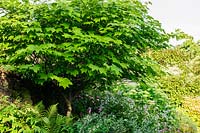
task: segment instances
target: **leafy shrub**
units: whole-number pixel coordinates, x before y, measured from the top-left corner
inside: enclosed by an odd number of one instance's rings
[[[168,73],[159,77],[157,77],[158,85],[158,87],[162,89],[165,94],[167,94],[170,99],[172,103],[178,106],[178,108],[181,108],[181,112],[184,112],[182,117],[185,116],[191,117],[185,122],[190,124],[186,124],[182,121],[185,121],[185,118],[180,120],[183,128],[182,130],[186,132],[193,132],[189,130],[191,129],[195,129],[197,124],[199,127],[199,119],[200,115],[198,111],[198,98],[196,98],[200,95],[200,91],[199,86],[200,86],[199,73],[199,65],[200,49],[199,42],[195,42],[191,37],[182,33],[178,36],[184,40],[182,44],[173,48],[153,52],[151,51],[149,55],[162,66],[163,70],[164,71]]]
[[[70,106],[71,97],[83,89],[100,87],[109,84],[119,79],[124,78],[139,80],[144,77],[156,75],[157,71],[151,66],[150,60],[141,56],[148,48],[159,49],[167,46],[168,36],[164,31],[158,21],[149,16],[147,5],[142,4],[139,0],[86,0],[56,0],[53,2],[39,2],[35,3],[31,0],[0,0],[1,11],[5,13],[0,15],[0,65],[7,71],[20,77],[19,79],[35,82],[33,86],[39,84],[51,88],[63,88],[55,92],[57,92],[64,95],[65,102]],[[44,87],[39,87],[32,88],[38,92],[43,92],[39,89]],[[42,97],[49,98],[48,96],[36,93]],[[62,101],[58,95],[55,101]],[[51,103],[50,100],[44,100],[48,102],[47,105]],[[54,96],[53,91],[49,92]],[[59,104],[61,107],[66,105]],[[69,88],[67,91],[63,90]]]
[[[48,110],[40,110],[40,118],[42,119],[42,123],[41,128],[46,130],[42,131],[44,132],[53,133],[65,133],[71,130],[70,125],[71,127],[72,118],[71,118],[64,116],[58,114],[57,110],[57,106],[56,104],[51,106],[50,106]]]
[[[17,100],[13,103],[6,101],[9,100],[5,97],[4,96],[1,100],[0,115],[0,131],[3,132],[13,132],[11,133],[18,132],[25,132],[36,131],[40,131],[41,129],[40,127],[42,123],[41,122],[40,118],[38,116],[38,112],[28,105],[26,106],[21,105]]]
[[[187,39],[181,45],[170,49],[166,49],[158,51],[151,51],[149,55],[162,66],[163,69],[167,74],[157,78],[158,84],[161,89],[171,98],[172,102],[176,104],[177,105],[181,105],[182,103],[183,97],[191,95],[192,96],[198,96],[200,93],[199,87],[200,83],[199,76],[199,64],[200,48],[198,44],[187,35],[185,39]],[[185,35],[184,33],[183,38]]]
[[[79,95],[74,103],[76,111],[81,118],[74,124],[76,131],[85,132],[136,132],[134,133],[143,132],[150,132],[148,133],[157,132],[173,132],[178,131],[179,126],[178,125],[178,119],[175,111],[173,107],[169,105],[166,98],[163,94],[157,91],[153,88],[145,87],[140,84],[140,87],[132,86],[125,84],[118,84],[117,86],[113,86],[112,89],[114,89],[112,93],[107,91],[103,92],[99,92],[97,91],[93,92],[89,92],[86,94]]]
[[[159,83],[159,87],[167,94],[174,104],[178,105],[182,105],[182,101],[184,100],[184,97],[189,96],[198,96],[200,94],[199,85],[200,87],[199,77],[194,76],[196,75],[181,74],[179,75],[167,75],[162,77],[158,79]]]
[[[177,65],[181,66],[182,62],[188,61],[192,58],[189,56],[191,56],[186,50],[179,47],[175,47],[177,48],[172,48],[164,49],[156,51],[150,52],[150,56],[155,60],[161,65],[165,66],[169,65],[170,66]]]
[[[75,132],[80,133],[84,132],[91,133],[108,133],[112,132],[119,133],[123,133],[127,132],[127,128],[123,125],[125,124],[123,119],[117,119],[115,115],[98,114],[94,113],[93,114],[87,115],[85,116],[81,119],[74,123],[75,131]]]
[[[39,105],[34,108],[31,105],[22,103],[16,99],[14,103],[9,102],[8,98],[4,97],[0,100],[1,107],[0,108],[0,132],[7,132],[16,133],[14,132],[21,133],[27,132],[42,133],[62,133],[66,132],[70,129],[69,126],[70,118],[67,118],[63,116],[57,114],[57,112],[56,105],[51,106],[49,110],[44,112],[43,107]]]
[[[191,116],[187,114],[191,111],[185,112],[187,111],[183,108],[177,108],[179,119],[179,124],[181,128],[180,129],[181,132],[186,133],[198,133],[198,129],[197,125],[193,120],[193,118],[189,117]]]
[[[200,114],[200,99],[199,97],[195,97],[189,96],[191,97],[187,96],[189,97],[185,97],[183,102],[182,107],[179,108],[184,111],[184,113],[190,117],[190,120],[191,118],[198,127],[200,132],[200,118],[199,120]]]

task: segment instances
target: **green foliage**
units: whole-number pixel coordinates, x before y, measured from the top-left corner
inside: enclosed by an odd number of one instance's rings
[[[125,124],[123,119],[117,119],[116,116],[112,115],[99,114],[93,113],[95,114],[87,115],[75,123],[74,126],[76,130],[74,130],[78,133],[86,132],[89,133],[107,133],[112,132],[119,133],[123,133],[127,132],[127,128],[123,125]]]
[[[3,132],[9,132],[13,133],[18,132],[31,132],[35,131],[36,132],[40,132],[42,131],[40,127],[41,126],[41,122],[38,116],[38,112],[31,107],[30,105],[24,106],[19,103],[19,101],[15,101],[15,103],[8,102],[8,99],[5,97],[4,96],[1,100],[0,115],[0,131]]]
[[[12,132],[21,130],[23,132],[27,131],[40,132],[138,132],[173,132],[177,131],[179,127],[174,108],[168,103],[168,99],[158,90],[148,85],[145,80],[160,73],[160,68],[149,58],[144,53],[149,49],[159,49],[167,46],[168,36],[161,27],[160,23],[148,15],[148,8],[138,0],[70,0],[66,1],[62,0],[57,0],[53,3],[37,1],[36,3],[26,0],[22,1],[12,0],[0,0],[0,7],[4,13],[0,16],[0,65],[7,71],[17,74],[23,79],[31,80],[38,84],[47,84],[50,82],[65,89],[69,88],[77,90],[81,90],[87,88],[101,88],[106,89],[102,86],[112,83],[123,78],[137,81],[136,86],[132,86],[128,83],[126,84],[119,82],[119,84],[106,88],[112,92],[106,92],[92,91],[87,94],[78,95],[73,104],[73,110],[80,118],[70,127],[67,125],[66,118],[57,114],[56,105],[53,105],[48,112],[42,113],[38,111],[27,111],[28,108],[19,108],[13,104],[5,106],[1,110],[0,116],[3,127],[2,131],[8,131]],[[8,116],[12,116],[8,122],[3,119]],[[186,59],[187,54],[178,59]],[[34,122],[26,124],[29,120]],[[179,50],[177,54],[183,54]],[[174,54],[174,58],[168,61],[176,59]],[[25,126],[21,126],[24,121]],[[20,126],[14,127],[15,124]],[[198,70],[194,72],[198,73]]]
[[[72,119],[68,117],[63,116],[58,114],[57,110],[57,106],[56,104],[51,106],[50,106],[48,110],[44,112],[44,110],[40,110],[41,112],[40,113],[43,124],[42,126],[41,124],[41,128],[42,128],[46,129],[42,132],[53,133],[65,133],[69,131],[70,130],[70,126]]]
[[[47,112],[44,113],[44,108],[40,102],[34,109],[31,105],[22,103],[21,102],[17,100],[13,103],[9,102],[9,99],[5,97],[1,97],[3,98],[0,101],[1,105],[0,110],[0,132],[21,133],[27,132],[30,133],[63,133],[67,132],[70,128],[69,127],[71,120],[71,118],[67,118],[58,114],[57,112],[56,105],[52,105]]]
[[[199,132],[200,130],[200,119],[199,121],[200,113],[200,109],[199,111],[200,107],[200,99],[199,97],[195,97],[189,96],[191,97],[187,96],[189,97],[185,97],[183,103],[182,107],[179,108],[182,110],[183,114],[184,113],[191,118],[198,127]]]
[[[181,67],[182,63],[187,61],[191,59],[190,54],[191,53],[189,53],[184,49],[177,47],[173,48],[170,48],[162,50],[156,51],[155,51],[152,53],[151,54],[152,51],[149,52],[150,56],[155,60],[161,65],[165,66],[169,65],[170,66],[177,65]]]
[[[178,46],[174,47],[176,48],[166,49],[162,50],[153,52],[151,51],[149,55],[162,66],[163,70],[168,73],[164,76],[162,76],[157,78],[159,82],[158,81],[159,86],[172,100],[175,104],[180,105],[182,100],[183,100],[184,96],[198,96],[200,93],[199,87],[200,83],[199,76],[199,71],[200,73],[199,66],[200,48],[198,42],[194,42],[188,35],[181,33],[180,33],[176,36],[182,36],[182,39],[185,39],[182,45]]]
[[[191,119],[192,118],[188,116],[188,113],[191,111],[187,112],[186,111],[186,110],[182,108],[178,108],[177,111],[178,109],[179,123],[180,127],[181,127],[180,131],[184,133],[198,133],[198,131],[197,124]]]
[[[83,88],[86,86],[92,86],[98,83],[102,85],[110,83],[114,80],[122,78],[136,79],[147,76],[152,73],[154,74],[157,72],[149,65],[149,61],[139,55],[149,48],[158,49],[166,46],[167,36],[161,27],[159,22],[149,16],[147,7],[137,0],[110,0],[106,1],[92,0],[74,0],[62,1],[58,0],[52,3],[48,3],[41,2],[37,4],[29,2],[22,2],[15,0],[1,0],[0,7],[6,12],[0,18],[0,62],[4,69],[20,74],[22,78],[30,79],[34,81],[38,84],[42,84],[48,81],[56,81],[59,86],[66,88],[72,85],[79,85]]]
[[[183,98],[186,96],[198,96],[200,93],[199,87],[200,85],[199,78],[195,77],[192,75],[180,74],[182,75],[168,75],[160,78],[159,81],[160,82],[159,85],[162,90],[171,98],[172,102],[176,104],[177,105],[181,105],[182,103]]]
[[[165,96],[161,92],[157,91],[153,88],[141,85],[137,86],[128,84],[118,84],[111,87],[114,92],[113,93],[105,91],[106,92],[101,92],[97,91],[85,93],[81,95],[77,96],[77,100],[74,102],[75,110],[81,118],[74,124],[75,131],[79,132],[118,132],[116,133],[124,132],[124,133],[128,132],[132,132],[136,133],[141,132],[150,132],[148,133],[157,132],[173,132],[178,131],[179,127],[178,122],[178,118],[173,107],[169,103]]]
[[[157,132],[172,132],[185,131],[195,132],[195,128],[190,121],[182,121],[181,126],[185,125],[184,128],[180,127],[179,126],[177,117],[173,109],[167,102],[160,92],[154,91],[156,94],[151,91],[148,93],[152,93],[154,97],[146,97],[146,100],[141,99],[141,97],[133,97],[137,95],[141,96],[142,89],[139,91],[136,86],[130,85],[132,86],[127,85],[114,86],[113,85],[114,91],[118,91],[118,94],[105,91],[106,92],[98,92],[100,91],[85,93],[77,97],[80,98],[73,104],[79,107],[78,110],[83,112],[80,118],[72,123],[71,119],[57,114],[56,104],[52,106],[45,112],[44,107],[41,103],[34,108],[27,104],[21,103],[18,101],[11,103],[8,98],[2,97],[1,101],[0,116],[0,132],[23,132],[46,133],[64,133],[68,132],[72,133],[85,132],[91,133],[100,132],[104,133],[109,132],[123,133],[130,132],[150,132],[148,133]],[[144,89],[142,93],[147,93]],[[79,109],[82,107],[82,110]]]
[[[158,87],[162,89],[169,97],[171,100],[171,102],[178,106],[181,110],[185,116],[189,116],[196,124],[199,128],[199,119],[200,115],[198,111],[199,106],[198,102],[199,102],[198,98],[200,94],[200,88],[199,90],[200,82],[200,72],[199,66],[200,48],[199,41],[195,42],[192,37],[180,31],[176,31],[178,32],[173,35],[179,40],[183,40],[182,44],[173,48],[157,51],[152,52],[151,50],[149,53],[150,57],[153,57],[155,61],[159,61],[158,62],[166,73],[167,74],[160,77],[157,77],[158,85]],[[184,129],[183,130],[187,129],[189,130],[189,128],[183,124]],[[191,131],[184,131],[186,132],[190,132]]]

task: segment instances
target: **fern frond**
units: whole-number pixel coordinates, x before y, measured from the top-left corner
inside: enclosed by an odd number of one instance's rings
[[[54,118],[56,117],[58,113],[57,112],[57,104],[53,104],[55,105],[51,105],[48,110],[47,112],[47,116],[49,119]]]

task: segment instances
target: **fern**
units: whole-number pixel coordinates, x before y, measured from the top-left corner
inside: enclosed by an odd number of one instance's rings
[[[57,112],[57,104],[53,105],[47,110],[46,111],[42,103],[43,102],[38,103],[34,108],[31,106],[27,104],[23,104],[16,100],[16,101],[17,102],[13,103],[8,102],[8,98],[3,96],[0,100],[1,105],[0,110],[0,132],[26,132],[47,133],[64,133],[69,132],[70,126],[71,126],[72,118],[64,116],[59,115]]]
[[[68,117],[59,115],[57,111],[57,104],[51,106],[47,109],[49,110],[44,111],[44,113],[42,113],[42,120],[44,124],[43,127],[46,131],[48,133],[56,133],[67,132],[72,119]]]

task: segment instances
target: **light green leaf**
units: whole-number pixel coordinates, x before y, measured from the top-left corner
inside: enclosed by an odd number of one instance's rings
[[[88,66],[91,70],[92,68],[92,71],[98,71],[99,69],[99,67],[95,65],[91,64],[88,64]]]
[[[81,30],[81,29],[77,27],[73,27],[72,30],[76,35],[82,35]]]
[[[35,73],[40,72],[38,71],[42,68],[41,67],[40,65],[35,65],[29,68],[35,72]]]
[[[88,70],[89,69],[83,68],[79,69],[81,70],[81,73],[86,73]]]
[[[80,73],[76,70],[71,70],[69,73],[74,76],[78,75]]]
[[[101,74],[105,74],[106,76],[107,70],[104,68],[99,68],[100,75]]]
[[[64,23],[60,25],[63,26],[64,26],[65,29],[68,29],[69,28],[69,24],[68,23]]]
[[[52,33],[56,31],[56,29],[54,28],[45,28],[47,32],[51,32]]]
[[[8,40],[10,40],[14,39],[14,36],[9,36]]]
[[[123,72],[120,68],[113,64],[112,64],[111,68],[110,66],[111,70],[112,71],[118,75],[121,75],[122,71]]]
[[[74,84],[67,78],[59,77],[55,75],[53,75],[52,74],[51,79],[55,79],[59,84],[59,86],[63,87],[65,89],[71,85]]]
[[[54,30],[56,30],[56,33],[62,32],[62,28],[58,28]]]
[[[73,36],[71,35],[66,33],[65,32],[62,36],[66,38],[71,38]]]

